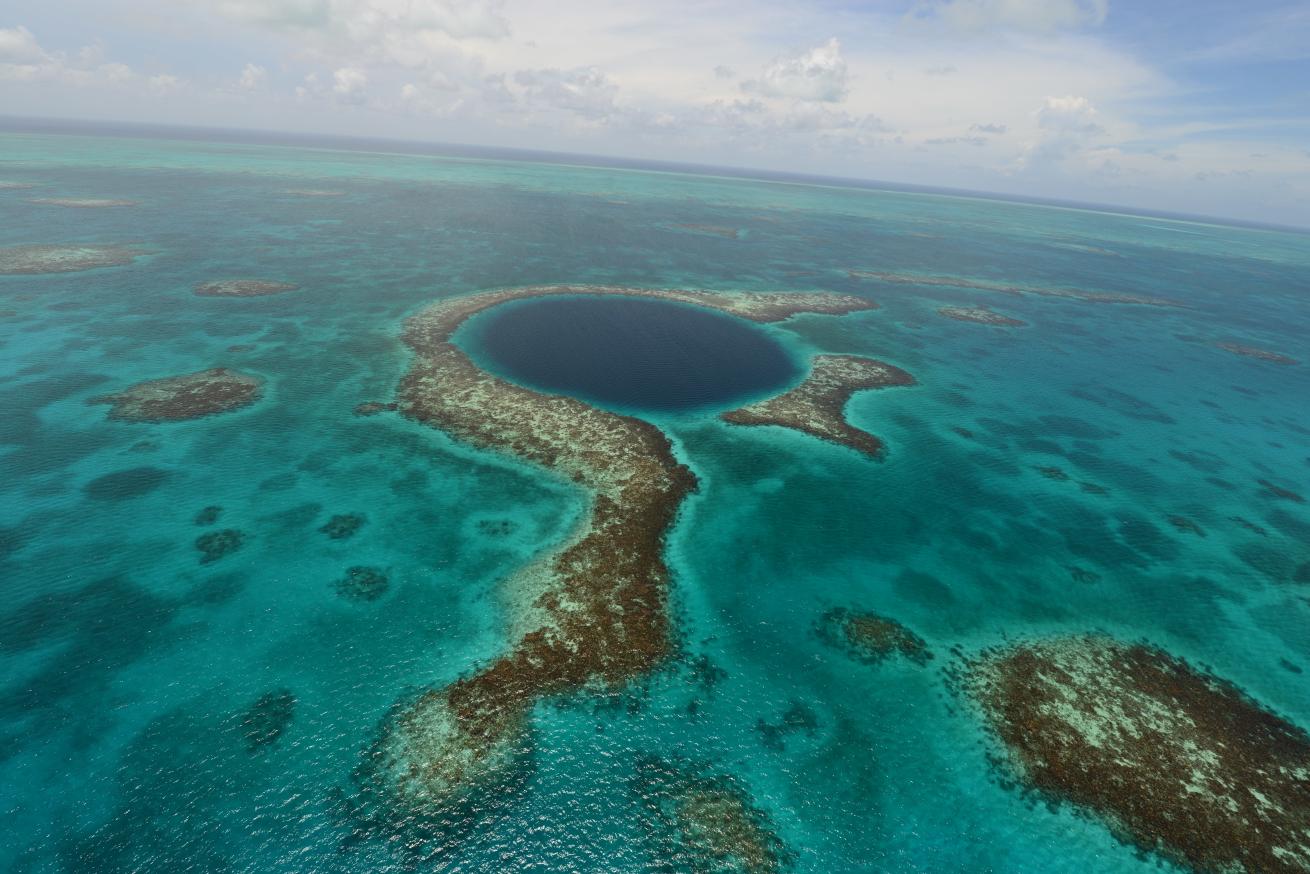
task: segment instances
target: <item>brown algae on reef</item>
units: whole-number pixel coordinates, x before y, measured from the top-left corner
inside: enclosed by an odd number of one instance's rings
[[[0,274],[19,275],[53,274],[82,271],[130,264],[144,253],[139,250],[122,246],[90,245],[25,245],[5,248],[0,248]]]
[[[261,396],[263,383],[261,378],[220,367],[194,373],[146,381],[135,384],[120,392],[91,398],[89,403],[111,405],[109,417],[120,421],[157,423],[190,420],[242,408],[255,402]]]
[[[848,423],[844,413],[846,403],[856,391],[912,385],[916,382],[911,375],[895,366],[871,359],[849,355],[818,355],[813,360],[810,373],[802,383],[786,393],[724,413],[721,419],[737,425],[776,425],[800,431],[830,442],[846,446],[876,458],[882,457],[884,446],[879,438]]]
[[[1066,801],[1104,821],[1119,838],[1192,870],[1208,872],[1305,872],[1310,867],[1310,738],[1305,731],[1258,705],[1235,686],[1157,648],[1097,635],[1011,644],[986,651],[967,664],[962,684],[1004,750],[1000,762],[1027,788],[1053,801]]]
[[[394,802],[431,813],[509,778],[524,761],[532,705],[540,698],[585,688],[616,688],[652,670],[670,653],[672,635],[667,606],[669,572],[663,558],[664,539],[684,498],[698,486],[695,475],[675,457],[669,439],[649,421],[596,408],[576,398],[543,394],[506,381],[479,368],[450,338],[474,314],[509,301],[553,295],[618,295],[656,298],[694,304],[759,322],[778,322],[799,313],[839,314],[873,308],[874,304],[852,296],[814,293],[741,294],[583,286],[552,286],[500,290],[439,301],[407,320],[403,338],[416,355],[398,390],[396,404],[403,415],[440,429],[470,446],[501,452],[541,466],[582,487],[590,496],[590,508],[568,540],[519,571],[505,584],[515,642],[505,654],[443,688],[430,690],[386,719],[371,758],[370,778],[387,786]]]

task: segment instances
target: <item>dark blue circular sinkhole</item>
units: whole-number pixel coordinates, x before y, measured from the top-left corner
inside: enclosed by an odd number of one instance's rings
[[[568,394],[611,407],[660,411],[673,411],[725,405],[784,388],[799,376],[799,369],[786,350],[765,332],[740,319],[688,305],[659,300],[611,296],[545,297],[509,303],[487,312],[473,328],[473,352],[487,370],[545,392]]]

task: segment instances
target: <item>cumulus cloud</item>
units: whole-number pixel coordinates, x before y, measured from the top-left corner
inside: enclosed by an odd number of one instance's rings
[[[362,103],[366,96],[365,91],[368,80],[367,74],[361,69],[354,67],[343,67],[333,72],[332,92],[339,101],[346,103]]]
[[[162,95],[172,93],[178,90],[182,87],[183,83],[179,77],[169,74],[159,74],[147,78],[147,84],[149,88],[153,93]]]
[[[1043,129],[1061,134],[1092,135],[1102,133],[1103,129],[1097,120],[1097,111],[1086,97],[1069,95],[1061,97],[1048,97],[1042,107],[1037,110],[1036,115],[1038,126]]]
[[[769,97],[821,102],[839,102],[846,96],[849,90],[849,76],[846,62],[842,56],[839,41],[832,37],[824,44],[800,53],[778,57],[766,67],[760,78],[744,82],[741,87],[744,91]]]
[[[713,71],[716,78],[723,79],[733,79],[736,75],[735,71],[731,68],[725,65],[720,64],[715,66]]]
[[[0,64],[24,64],[41,62],[48,58],[30,30],[21,25],[13,28],[0,28]]]
[[[928,146],[949,145],[968,145],[980,147],[986,145],[987,141],[985,137],[977,136],[955,136],[951,137],[943,137],[924,139],[923,144]]]
[[[237,20],[273,28],[327,31],[365,42],[383,38],[397,32],[438,31],[457,39],[472,37],[500,37],[509,34],[509,26],[501,11],[501,0],[220,0],[215,5],[220,13]]]
[[[264,67],[251,63],[247,63],[243,69],[239,78],[239,86],[244,89],[248,90],[252,90],[260,86],[266,80],[266,71]]]
[[[980,124],[976,123],[970,126],[970,131],[982,134],[1002,135],[1008,131],[1008,126],[1001,123],[984,123]]]
[[[592,66],[570,69],[519,70],[513,77],[529,105],[565,110],[589,120],[602,120],[616,113],[617,109],[615,101],[618,90],[617,85],[599,68]]]
[[[915,18],[936,21],[951,29],[964,32],[982,32],[992,30],[1015,30],[1042,33],[1099,25],[1104,22],[1108,11],[1108,0],[920,0],[910,14]]]
[[[0,28],[0,80],[48,83],[79,87],[131,86],[144,87],[157,94],[165,94],[177,90],[184,83],[179,77],[165,73],[146,77],[121,62],[105,62],[102,49],[98,45],[86,46],[73,53],[45,49],[29,29],[20,25],[12,28]]]

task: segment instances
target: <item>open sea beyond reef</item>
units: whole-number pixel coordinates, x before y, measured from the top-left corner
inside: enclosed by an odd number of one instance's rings
[[[135,260],[78,272],[0,274],[0,868],[16,871],[284,872],[733,870],[701,857],[666,855],[651,769],[669,768],[732,787],[777,836],[784,865],[798,872],[1147,872],[1171,865],[1120,840],[1097,818],[1024,792],[998,770],[995,740],[952,679],[964,659],[1000,643],[1095,631],[1151,644],[1215,673],[1297,726],[1310,727],[1310,235],[972,198],[571,165],[206,142],[0,133],[0,246],[128,246]],[[454,338],[484,369],[543,392],[570,387],[590,402],[653,422],[699,481],[665,538],[673,648],[658,668],[621,687],[543,696],[531,709],[530,768],[444,847],[415,864],[402,828],[364,828],[357,810],[371,752],[395,709],[482,667],[512,646],[504,582],[582,525],[588,496],[555,472],[460,440],[391,410],[357,415],[361,402],[391,403],[414,354],[401,340],[405,319],[435,301],[491,289],[565,284],[727,292],[825,291],[867,298],[879,308],[756,323],[678,303],[631,298],[516,301],[471,319]],[[792,429],[726,423],[719,414],[795,385],[819,353],[867,356],[908,371],[916,384],[854,394],[845,418],[884,441],[882,460]],[[89,400],[150,380],[218,367],[263,379],[260,399],[241,409],[180,422],[125,422]],[[875,611],[915,632],[934,658],[859,659],[820,632],[834,608]],[[202,296],[200,283],[252,277],[298,286],[267,296]],[[988,309],[1023,325],[982,324],[942,315],[941,308]]]

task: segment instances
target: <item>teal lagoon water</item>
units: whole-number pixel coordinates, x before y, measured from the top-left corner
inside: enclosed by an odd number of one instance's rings
[[[0,137],[0,180],[35,186],[0,190],[0,244],[131,244],[146,253],[131,265],[57,275],[0,276],[0,491],[0,857],[15,871],[402,871],[407,857],[344,815],[362,760],[393,705],[481,666],[510,644],[499,582],[569,535],[585,498],[544,471],[460,443],[395,415],[354,416],[357,403],[390,400],[410,358],[399,337],[403,319],[435,299],[499,287],[564,283],[750,291],[823,290],[869,297],[881,309],[749,328],[795,363],[822,352],[870,355],[913,373],[917,386],[854,396],[846,416],[887,443],[883,462],[787,430],[726,425],[715,407],[619,397],[667,433],[702,485],[684,506],[667,544],[679,653],[664,670],[616,696],[578,694],[540,703],[533,712],[535,769],[517,797],[441,857],[448,871],[650,871],[655,864],[641,815],[639,765],[653,755],[737,780],[771,819],[799,871],[1140,872],[1160,869],[1083,816],[1031,802],[996,778],[986,732],[945,680],[953,657],[1010,639],[1095,630],[1151,642],[1215,671],[1300,726],[1310,726],[1310,511],[1259,482],[1310,494],[1310,238],[1300,234],[965,198],[534,163],[173,141],[6,134]],[[262,376],[264,397],[245,410],[173,425],[114,422],[88,400],[140,381],[219,366]],[[814,624],[831,607],[863,607],[897,619],[923,637],[938,657],[926,668],[901,660],[870,667],[822,643]],[[922,274],[1169,298],[1181,308],[1131,306],[861,278],[859,272]],[[196,283],[241,276],[295,282],[299,290],[256,299],[194,296]],[[941,306],[990,306],[1029,325],[1008,330],[942,318]],[[372,600],[341,597],[351,567],[380,569],[386,589]],[[206,564],[196,539],[223,529],[241,532],[240,548]],[[127,199],[134,207],[78,209],[28,202],[35,197]],[[1218,349],[1221,341],[1276,351],[1303,362],[1287,366]],[[273,701],[272,725],[250,720],[259,700]],[[328,524],[335,515],[362,520],[348,537]],[[778,732],[788,712],[808,713],[802,728]]]

